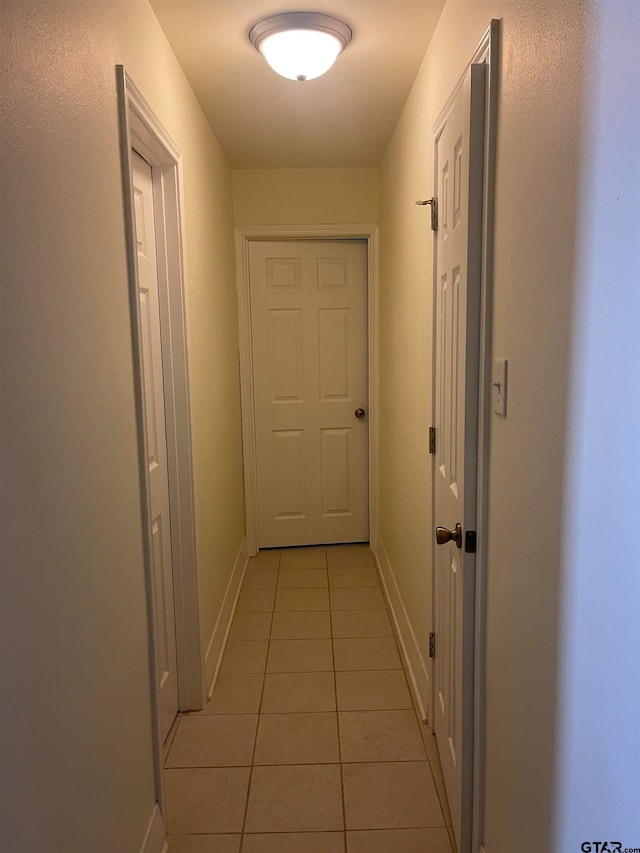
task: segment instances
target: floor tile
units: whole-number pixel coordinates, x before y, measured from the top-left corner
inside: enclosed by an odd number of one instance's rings
[[[353,543],[342,543],[327,545],[326,548],[327,552],[344,551],[350,551],[356,553],[360,552],[365,553],[371,550],[369,542],[357,542]]]
[[[380,586],[376,568],[331,568],[329,571],[329,583],[332,588],[355,588],[376,587]]]
[[[336,673],[336,682],[338,709],[342,711],[369,710],[396,710],[407,709],[414,713],[411,696],[402,670],[395,670],[377,671],[373,670],[360,672],[354,671]]]
[[[268,645],[268,640],[233,640],[228,643],[222,660],[221,673],[263,673],[265,669]]]
[[[333,610],[331,615],[333,636],[337,638],[372,637],[393,637],[393,631],[391,623],[386,610]]]
[[[444,818],[445,825],[448,827],[452,826],[452,820],[447,798],[444,778],[440,761],[432,761],[430,765],[436,789],[439,799]]]
[[[259,713],[264,676],[259,674],[221,673],[217,677],[212,697],[201,711],[193,712],[188,716],[212,714],[248,714]]]
[[[278,571],[275,567],[271,569],[252,570],[246,572],[243,581],[242,587],[243,591],[248,590],[262,589],[271,590],[275,589],[278,579]]]
[[[305,765],[301,766],[278,766],[254,767],[253,771],[246,818],[245,832],[294,832],[334,830],[343,830],[343,816],[339,765]]]
[[[274,613],[271,629],[271,639],[312,639],[331,638],[331,620],[329,611],[284,611]]]
[[[394,638],[357,638],[355,639],[337,639],[333,641],[334,646],[335,666],[336,671],[401,669],[401,662]]]
[[[275,611],[329,611],[329,594],[327,589],[315,589],[278,589],[275,602]]]
[[[231,714],[233,715],[183,715],[165,766],[172,768],[181,767],[215,767],[251,765],[258,719],[257,715]]]
[[[438,828],[429,829],[410,829],[359,831],[347,832],[347,847],[348,853],[452,853],[446,829]]]
[[[290,673],[268,674],[265,679],[264,692],[262,707],[262,713],[315,712],[325,712],[334,711],[336,707],[334,676],[332,672],[314,672],[312,673]]]
[[[280,563],[280,569],[297,569],[326,568],[327,564],[326,559],[326,550],[324,547],[312,548],[286,549],[282,551]]]
[[[243,844],[243,853],[344,853],[344,835],[340,832],[322,832],[320,833],[276,833],[252,835],[245,834]]]
[[[353,610],[386,610],[384,599],[381,588],[332,588],[330,592],[331,604],[331,609],[344,611]]]
[[[241,834],[233,835],[169,835],[168,840],[169,848],[167,853],[239,853],[241,838]]]
[[[237,613],[250,612],[272,612],[275,594],[275,589],[243,589],[238,599],[237,608]]]
[[[182,714],[179,713],[175,718],[171,726],[162,746],[163,758],[163,762],[165,762],[173,743],[180,722],[182,718]],[[195,713],[201,713],[200,711]]]
[[[283,569],[279,571],[278,584],[278,589],[322,588],[327,588],[328,584],[327,569]]]
[[[353,546],[350,548],[345,546],[340,548],[332,548],[327,550],[327,564],[329,568],[355,568],[374,567],[375,563],[373,555],[368,546]]]
[[[211,833],[236,833],[241,831],[249,782],[250,768],[206,768],[170,769],[165,771],[168,831],[172,834]]]
[[[235,640],[249,640],[268,639],[270,634],[272,616],[271,612],[236,612],[228,638]]]
[[[414,761],[427,759],[414,710],[379,710],[377,711],[361,711],[343,712],[339,714],[340,737],[342,762],[351,762]]]
[[[303,640],[274,640],[270,642],[267,666],[267,672],[271,673],[284,672],[300,672],[331,671],[333,667],[332,642],[326,639],[307,639]]]
[[[254,557],[250,558],[248,562],[247,571],[266,569],[278,569],[280,560],[281,551],[277,549],[268,549],[266,550],[262,550]]]
[[[338,744],[338,729],[335,713],[290,713],[264,714],[260,714],[260,722],[257,737],[254,764],[260,765],[337,763],[340,759]]]
[[[436,792],[427,761],[393,763],[347,764],[342,765],[347,829],[377,829],[443,827],[444,823]]]
[[[450,817],[435,740],[416,715],[369,545],[351,545],[262,551],[249,561],[223,660],[211,699],[202,710],[181,716],[165,748],[170,853],[452,853]]]

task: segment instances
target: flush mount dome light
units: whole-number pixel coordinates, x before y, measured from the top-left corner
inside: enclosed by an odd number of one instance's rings
[[[319,13],[293,12],[275,15],[264,19],[255,24],[249,32],[249,40],[263,56],[272,69],[282,76],[292,80],[305,81],[319,77],[329,70],[338,56],[350,42],[352,37],[352,30],[346,23],[333,17]]]

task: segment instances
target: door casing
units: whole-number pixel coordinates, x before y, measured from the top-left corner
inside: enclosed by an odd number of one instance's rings
[[[133,147],[151,164],[155,204],[155,218],[167,437],[167,452],[175,611],[179,711],[202,709],[206,696],[199,616],[192,456],[182,235],[184,230],[182,188],[182,157],[180,151],[123,67],[118,65],[116,71],[123,192],[138,434],[138,447],[145,576],[147,597],[153,742],[156,794],[162,813],[166,814],[163,779],[163,748],[159,716],[160,705],[154,623],[156,616],[154,608],[149,489],[144,446],[143,380],[140,355],[137,257],[130,154]]]
[[[470,65],[483,63],[487,65],[485,113],[480,300],[480,332],[478,374],[478,435],[477,446],[476,525],[477,541],[475,597],[473,714],[473,786],[471,814],[464,816],[471,824],[471,853],[482,853],[484,837],[486,697],[485,691],[486,627],[486,606],[488,559],[488,542],[489,446],[491,415],[491,386],[492,364],[491,329],[493,277],[495,187],[497,136],[497,115],[500,57],[500,20],[493,19],[442,109],[432,129],[433,145],[443,127],[454,100]],[[435,572],[432,572],[432,604],[431,623],[435,625]],[[435,677],[431,660],[431,710],[435,709]],[[434,233],[433,282],[437,274],[436,237]],[[432,500],[431,527],[435,538],[435,501]],[[435,370],[435,327],[432,332],[433,350],[432,362]],[[435,379],[434,375],[432,408],[435,412]],[[434,187],[438,186],[437,175],[434,169]],[[433,292],[435,318],[435,286]],[[432,490],[436,484],[432,474]],[[432,555],[432,567],[436,563]]]
[[[236,227],[236,242],[239,327],[239,346],[246,520],[248,552],[252,556],[258,552],[258,541],[257,464],[255,432],[255,409],[252,364],[251,317],[249,281],[249,242],[257,240],[263,241],[364,239],[367,243],[368,267],[367,297],[368,327],[369,433],[369,526],[371,547],[375,548],[378,536],[378,453],[379,347],[377,309],[378,301],[378,228],[374,225],[339,225],[293,226],[292,225]]]

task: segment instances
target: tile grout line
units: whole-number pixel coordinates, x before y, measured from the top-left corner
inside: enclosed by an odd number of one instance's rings
[[[333,614],[331,593],[332,589],[329,586],[329,613],[333,670],[334,693],[336,712],[337,740],[341,797],[343,824],[343,845],[345,853],[347,852],[347,836],[346,813],[346,807],[344,786],[340,721],[337,685],[337,676],[335,658],[334,633],[333,630]],[[328,571],[328,553],[327,555],[327,573]]]
[[[328,591],[331,647],[333,670],[334,695],[335,699],[338,758],[343,825],[343,846],[345,853],[347,850],[347,839],[346,808],[344,788],[340,722],[337,683],[333,622],[332,594],[333,588],[331,584],[331,577],[329,569],[329,558],[328,551],[325,551],[326,558]]]
[[[271,642],[271,636],[275,611],[275,606],[282,555],[279,551],[275,586],[269,631],[269,636],[267,639],[267,651],[264,666],[262,686],[258,709],[254,745],[252,755],[245,805],[243,820],[240,836],[240,844],[238,853],[242,853],[244,845],[245,834],[251,788],[253,780],[253,774],[260,727],[260,722],[266,684],[267,671]]]

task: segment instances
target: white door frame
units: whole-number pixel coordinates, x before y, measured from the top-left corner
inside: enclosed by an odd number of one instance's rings
[[[473,781],[472,814],[465,817],[471,824],[471,852],[479,853],[484,850],[485,756],[486,708],[485,680],[486,640],[486,607],[488,559],[487,537],[488,529],[489,445],[491,416],[491,386],[492,366],[491,331],[494,242],[494,222],[498,92],[500,52],[500,21],[494,19],[483,36],[467,67],[457,83],[433,126],[434,145],[450,111],[452,104],[470,65],[483,63],[487,65],[484,143],[480,322],[478,393],[477,513],[476,524],[477,542],[476,567],[474,645],[473,748]],[[435,572],[432,576],[432,624],[435,624]],[[435,679],[431,660],[431,679],[432,687],[431,708],[435,709]],[[433,281],[436,282],[436,234],[434,234]],[[435,520],[432,512],[432,528],[435,532]],[[435,366],[435,328],[433,334]],[[435,173],[434,188],[438,185]],[[434,286],[434,318],[435,314],[435,290]],[[436,481],[432,478],[432,489]],[[435,376],[433,386],[435,395]],[[435,408],[435,396],[432,404]]]
[[[249,286],[249,245],[250,241],[317,240],[362,239],[367,241],[368,263],[367,308],[368,312],[369,454],[369,531],[371,547],[375,548],[378,536],[378,358],[379,347],[377,314],[378,296],[378,229],[376,225],[337,225],[295,226],[280,225],[276,226],[249,226],[236,228],[236,244],[239,326],[239,344],[246,520],[248,552],[252,556],[258,552],[257,459],[256,454],[254,389],[253,384],[250,293]]]
[[[159,691],[154,627],[156,616],[154,605],[148,472],[144,449],[144,416],[139,314],[137,259],[131,162],[131,152],[133,148],[151,164],[154,195],[166,424],[173,582],[175,605],[176,645],[179,711],[203,707],[206,695],[200,633],[195,528],[183,250],[182,154],[123,67],[119,64],[116,68],[122,173],[136,401],[145,570],[147,593],[156,789],[161,808],[164,801],[162,777],[163,761],[159,714]]]

